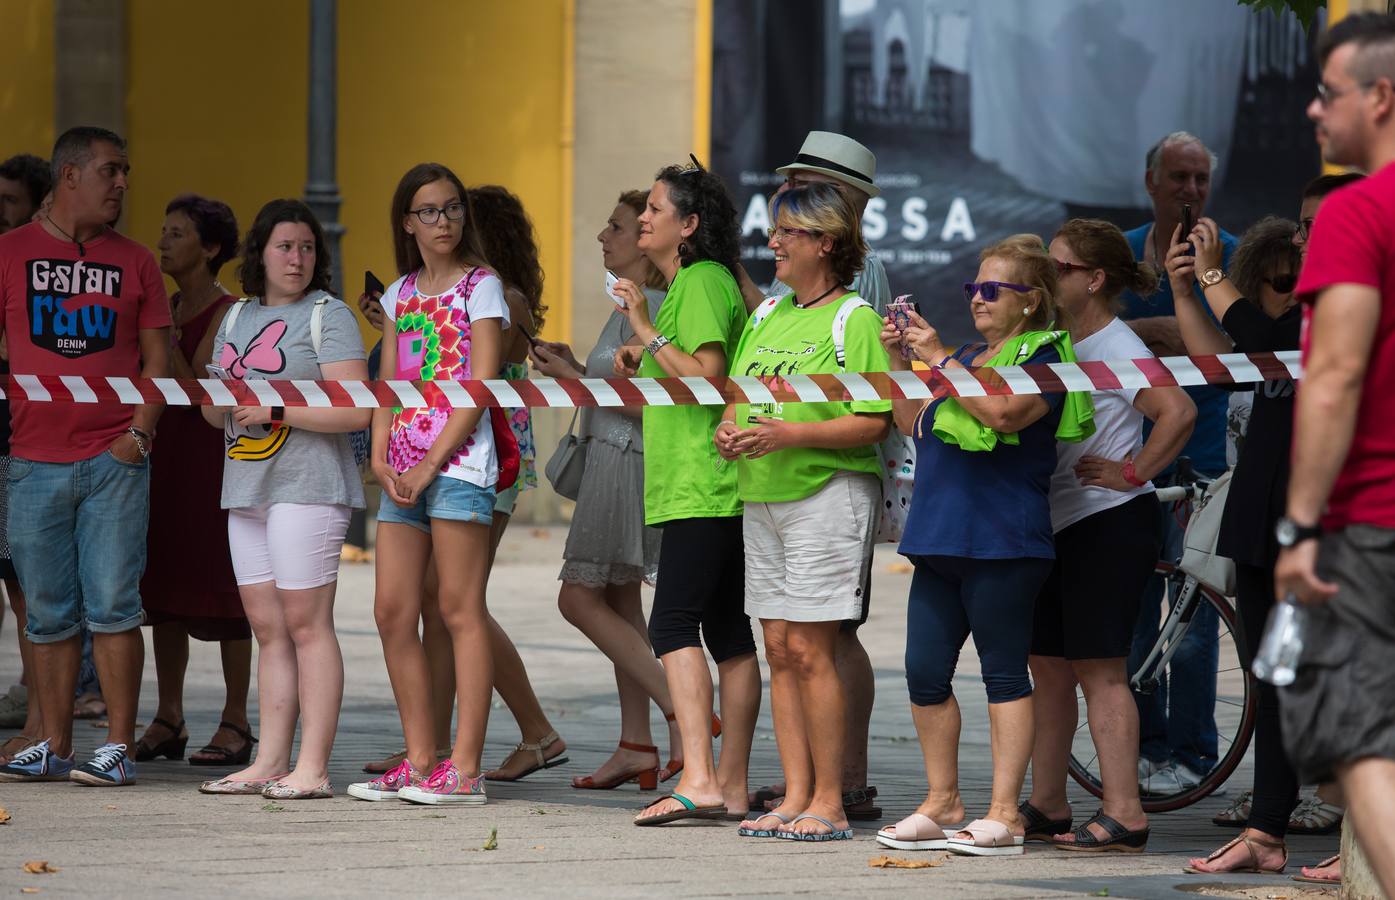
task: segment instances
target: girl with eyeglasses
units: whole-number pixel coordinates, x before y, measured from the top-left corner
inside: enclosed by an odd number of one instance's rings
[[[491,412],[480,408],[449,408],[439,392],[431,392],[429,408],[377,410],[373,418],[372,465],[382,489],[377,540],[375,614],[406,743],[406,758],[378,779],[351,785],[348,793],[364,800],[401,800],[431,804],[483,805],[487,800],[480,765],[494,677],[485,595],[496,487],[517,464],[517,447],[507,428],[495,428]],[[500,369],[508,309],[500,279],[485,266],[466,190],[455,174],[442,165],[427,162],[410,169],[397,185],[390,210],[399,279],[385,290],[382,370],[400,379],[436,381],[494,378]],[[454,652],[458,715],[456,738],[449,757],[435,764],[437,741],[432,712],[432,681],[417,627],[422,614],[422,587],[429,565],[435,568],[438,603]]]
[[[909,598],[905,663],[913,716],[927,768],[928,796],[912,815],[877,834],[879,843],[901,850],[944,849],[967,855],[1022,854],[1024,827],[1017,805],[1033,743],[1034,721],[1028,666],[1034,604],[1054,557],[1048,494],[1059,440],[1078,441],[1094,431],[1089,395],[1056,393],[894,401],[895,424],[916,441],[918,470],[935,476],[917,479],[899,553],[909,557],[915,569]],[[1039,237],[1018,234],[983,250],[976,280],[964,286],[970,313],[983,341],[953,350],[945,347],[936,329],[914,312],[903,331],[887,318],[881,336],[894,369],[910,369],[901,347],[909,347],[915,358],[936,369],[1075,361],[1068,333],[1055,329],[1057,314],[1057,269]],[[985,816],[959,828],[966,812],[959,792],[957,759],[961,720],[951,683],[962,645],[972,634],[988,695],[993,754],[992,802]]]
[[[1293,295],[1308,235],[1296,222],[1270,217],[1255,224],[1244,235],[1227,272],[1223,271],[1214,222],[1201,218],[1190,236],[1197,255],[1168,254],[1167,269],[1174,288],[1179,328],[1189,354],[1298,350],[1303,314]],[[1278,554],[1273,528],[1286,507],[1295,404],[1294,382],[1283,378],[1240,388],[1254,393],[1248,428],[1240,440],[1216,552],[1235,561],[1237,604],[1246,666],[1255,654],[1275,596],[1273,574]],[[1218,824],[1244,828],[1239,837],[1205,858],[1191,859],[1191,868],[1204,873],[1224,872],[1251,865],[1270,871],[1283,866],[1285,836],[1302,824],[1292,822],[1300,783],[1283,749],[1276,688],[1258,681],[1259,700],[1254,741],[1254,787],[1213,820]],[[1326,194],[1362,176],[1319,176],[1304,189],[1300,218],[1311,220]],[[1340,864],[1331,859],[1314,871],[1319,880],[1340,880]],[[1198,299],[1190,285],[1199,278],[1203,296]]]
[[[1168,467],[1190,437],[1196,417],[1195,405],[1180,387],[1139,389],[1093,391],[1095,433],[1081,443],[1060,443],[1049,495],[1056,559],[1036,603],[1030,664],[1037,728],[1032,760],[1032,794],[1020,807],[1029,841],[1053,843],[1062,850],[1135,852],[1147,846],[1148,822],[1139,801],[1139,713],[1128,683],[1127,664],[1143,594],[1161,550],[1161,511],[1150,479]],[[1145,297],[1156,291],[1157,273],[1150,264],[1137,261],[1124,234],[1110,222],[1075,218],[1063,224],[1048,248],[1058,271],[1058,300],[1069,321],[1073,349],[1081,361],[1151,358],[1147,345],[1116,315],[1124,289]],[[1104,786],[1103,807],[1092,819],[1075,829],[1066,793],[1067,766],[1077,723],[1076,684],[1084,688],[1090,726]],[[1145,441],[1142,436],[1145,417],[1155,424]]]

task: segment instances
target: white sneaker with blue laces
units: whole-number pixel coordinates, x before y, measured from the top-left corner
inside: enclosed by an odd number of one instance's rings
[[[69,775],[70,780],[81,784],[97,786],[121,786],[134,783],[136,779],[136,770],[134,764],[127,755],[127,745],[108,743],[97,749],[92,760],[72,770]]]

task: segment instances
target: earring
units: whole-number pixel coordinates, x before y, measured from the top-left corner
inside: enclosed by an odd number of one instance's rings
[[[678,253],[680,258],[688,256],[689,250],[688,245],[684,242],[680,241],[678,248]]]
[[[1087,292],[1088,294],[1092,294],[1096,291],[1094,287],[1087,287]]]

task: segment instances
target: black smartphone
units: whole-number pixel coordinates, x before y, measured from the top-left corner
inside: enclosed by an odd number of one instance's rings
[[[532,347],[538,347],[539,343],[535,337],[519,322],[517,326]]]
[[[1189,240],[1189,236],[1195,225],[1195,222],[1192,205],[1185,202],[1182,206],[1182,213],[1181,230],[1178,242],[1187,244],[1189,248],[1188,255],[1194,255],[1194,250],[1191,245]]]
[[[370,270],[365,270],[364,279],[364,293],[371,297],[376,296],[381,296],[385,291],[385,286]]]

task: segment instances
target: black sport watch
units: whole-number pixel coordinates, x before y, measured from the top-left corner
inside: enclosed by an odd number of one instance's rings
[[[1319,537],[1322,533],[1321,525],[1302,525],[1289,517],[1285,516],[1278,519],[1275,526],[1275,537],[1278,544],[1281,548],[1291,548],[1302,542]]]

